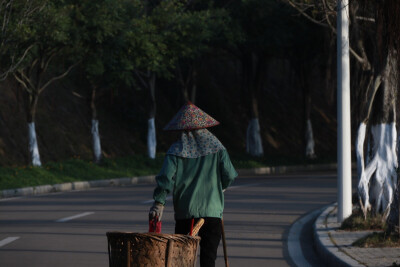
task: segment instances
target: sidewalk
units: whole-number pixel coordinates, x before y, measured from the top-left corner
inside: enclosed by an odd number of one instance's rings
[[[325,209],[318,217],[314,225],[314,236],[316,248],[318,253],[327,266],[400,266],[400,248],[361,248],[350,246],[353,242],[373,232],[374,231],[359,231],[353,232],[338,230],[341,224],[337,222],[337,204],[334,204]]]

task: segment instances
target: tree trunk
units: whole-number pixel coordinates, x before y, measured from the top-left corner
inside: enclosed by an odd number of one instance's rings
[[[305,131],[306,146],[305,153],[307,158],[312,159],[316,158],[315,149],[314,151],[315,144],[313,136],[312,124],[310,119],[308,118],[306,122],[306,133]]]
[[[261,67],[263,63],[253,52],[249,58],[250,59],[245,59],[243,67],[244,75],[244,84],[247,88],[250,105],[249,104],[250,114],[250,120],[247,128],[246,137],[246,150],[250,155],[260,157],[258,156],[263,156],[264,153],[262,143],[259,121],[258,102],[256,92],[257,94],[257,90],[261,85],[261,73],[263,68]]]
[[[315,142],[314,142],[312,125],[311,118],[311,98],[309,86],[306,75],[303,71],[307,68],[302,64],[300,62],[300,68],[301,68],[298,73],[300,77],[299,81],[300,85],[303,89],[304,95],[304,126],[305,154],[306,158],[311,159],[317,158],[316,157],[314,148],[315,146]]]
[[[192,79],[191,94],[190,98],[191,102],[195,104],[196,100],[197,86],[197,71],[195,67],[193,67],[192,75]]]
[[[325,71],[326,78],[325,85],[325,95],[329,106],[333,106],[334,105],[336,100],[335,96],[336,90],[336,80],[333,73],[332,72],[336,70],[330,66],[334,66],[336,62],[334,61],[335,59],[333,55],[336,55],[336,42],[334,36],[333,37],[331,33],[330,40],[331,40],[328,47],[328,58]]]
[[[31,156],[31,162],[33,166],[38,166],[39,168],[42,164],[41,163],[38,145],[37,139],[36,135],[35,124],[34,122],[30,122],[29,124],[28,122],[29,141],[29,149]]]
[[[248,153],[253,156],[261,156],[264,154],[261,137],[260,132],[259,120],[258,118],[255,118],[251,119],[248,125],[246,137],[246,147],[247,153]]]
[[[187,72],[183,72],[183,71],[179,64],[177,68],[178,80],[181,85],[181,89],[184,102],[190,101],[195,104],[196,100],[197,88],[197,70],[198,66],[195,65],[200,63],[195,61],[193,62],[188,62],[189,66],[187,68]]]
[[[38,95],[36,94],[31,94],[27,92],[27,96],[26,111],[28,127],[29,149],[31,157],[31,164],[34,166],[38,166],[39,168],[42,164],[41,163],[39,150],[38,145],[36,132],[35,125],[35,118],[37,107],[38,99]]]
[[[382,83],[375,82],[368,108],[367,118],[360,125],[357,140],[356,148],[359,180],[358,191],[361,205],[365,216],[370,209],[375,213],[383,213],[385,219],[390,214],[390,208],[397,183],[397,174],[398,160],[396,150],[397,137],[395,120],[396,116],[395,100],[398,83],[397,76],[397,64],[393,52],[389,52],[386,61],[386,65],[383,72]],[[368,119],[371,119],[370,133],[372,144],[367,152],[372,155],[370,160],[364,168],[364,142],[368,124]]]
[[[35,72],[37,75],[34,80],[36,82],[33,82],[29,75],[25,74],[24,70],[20,70],[14,73],[15,78],[20,84],[26,93],[26,97],[24,99],[25,108],[26,114],[26,118],[28,126],[28,135],[30,156],[32,165],[40,167],[41,165],[40,155],[38,145],[36,132],[35,121],[36,113],[40,90],[40,84],[41,76],[43,72],[40,69]],[[27,73],[31,73],[29,67]]]
[[[152,73],[149,78],[150,101],[151,101],[149,115],[148,124],[147,145],[148,151],[148,155],[151,159],[155,159],[156,155],[156,144],[157,146],[156,139],[155,119],[156,109],[155,90],[156,74]]]
[[[388,225],[390,225],[392,218],[398,216],[398,209],[392,209],[393,198],[398,181],[397,173],[398,161],[396,149],[397,136],[396,127],[396,107],[399,71],[398,64],[400,58],[397,52],[400,51],[399,36],[397,33],[400,28],[399,17],[400,5],[398,1],[375,1],[375,31],[376,37],[375,44],[376,48],[373,69],[375,72],[375,81],[372,88],[368,93],[369,96],[367,108],[367,115],[363,123],[371,125],[370,138],[372,143],[371,148],[367,153],[372,152],[371,161],[367,162],[367,166],[363,170],[363,163],[358,163],[361,168],[358,188],[360,200],[365,216],[370,208],[377,213],[383,213],[383,217],[388,218]],[[358,144],[357,153],[363,153],[363,146]]]
[[[400,39],[399,35],[400,27],[400,1],[391,1],[388,0],[384,1],[376,1],[377,5],[377,21],[379,26],[377,31],[378,41],[378,54],[380,51],[380,44],[389,47],[388,52],[390,59],[389,64],[394,67],[389,71],[388,76],[392,79],[388,79],[392,90],[391,94],[385,99],[386,108],[389,107],[393,109],[393,121],[396,122],[397,93],[399,84],[398,80],[400,73],[399,62],[400,64]],[[398,173],[394,172],[393,182],[393,186],[398,186],[395,190],[394,200],[389,207],[389,213],[387,222],[390,230],[397,228],[400,235],[399,197],[400,199],[399,190],[399,184],[397,174]],[[393,158],[397,161],[393,164],[397,169],[398,165],[397,158]],[[395,152],[396,147],[392,148],[394,154],[397,156]]]
[[[387,217],[397,181],[397,176],[396,172],[397,164],[397,157],[395,147],[397,137],[395,123],[387,124],[386,123],[372,126],[371,129],[371,135],[374,142],[372,149],[373,158],[370,160],[364,170],[363,155],[360,153],[362,140],[365,139],[365,130],[366,126],[363,122],[359,128],[359,139],[357,145],[357,157],[360,177],[359,180],[358,190],[365,217],[368,211],[372,209],[377,213],[384,213]]]
[[[184,103],[187,103],[185,102],[189,101],[189,95],[187,87],[185,85],[183,86],[182,87],[182,94]]]
[[[96,95],[96,87],[92,85],[92,92],[90,104],[92,116],[92,125],[91,129],[93,146],[93,154],[94,158],[93,159],[95,163],[99,163],[101,161],[102,157],[101,148],[101,144],[99,132],[99,122],[97,118],[97,111],[95,103]]]

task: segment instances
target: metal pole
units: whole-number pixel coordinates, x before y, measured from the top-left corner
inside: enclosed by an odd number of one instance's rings
[[[351,215],[352,211],[351,156],[351,135],[350,112],[350,70],[349,47],[349,17],[348,0],[338,0],[337,21],[337,82],[338,90],[337,95],[338,135],[338,156],[338,168],[337,172],[338,178],[338,213],[337,217],[339,223]]]

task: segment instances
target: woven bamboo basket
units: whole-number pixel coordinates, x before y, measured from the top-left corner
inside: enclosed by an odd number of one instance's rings
[[[172,234],[140,233],[118,232],[107,232],[109,259],[109,267],[153,267],[157,266],[176,267],[193,267],[196,265],[198,245],[201,237],[195,236]]]

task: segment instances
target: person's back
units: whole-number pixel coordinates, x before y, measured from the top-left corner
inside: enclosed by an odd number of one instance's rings
[[[170,187],[164,185],[165,182],[174,184],[173,191],[173,197],[175,216],[175,220],[182,219],[209,217],[217,217],[221,218],[224,206],[224,200],[223,189],[227,188],[237,175],[230,161],[226,150],[220,150],[218,152],[197,158],[185,158],[173,155],[167,155],[165,161],[163,169],[157,177],[158,180],[164,181],[163,186],[156,190],[154,196],[155,201],[162,203],[166,195],[162,193],[165,188]],[[174,177],[171,177],[171,173],[174,173]]]
[[[173,191],[173,198],[176,224],[174,233],[181,234],[188,234],[192,224],[200,218],[204,218],[205,222],[199,233],[201,238],[200,262],[201,266],[214,266],[218,247],[221,236],[221,220],[224,207],[224,197],[223,192],[233,181],[237,175],[225,148],[218,139],[205,128],[219,124],[218,122],[189,102],[178,113],[166,127],[167,130],[182,130],[180,139],[171,146],[166,155],[162,169],[156,178],[157,186],[153,195],[155,202],[149,213],[150,218],[157,216],[161,218],[163,208],[167,194]]]

